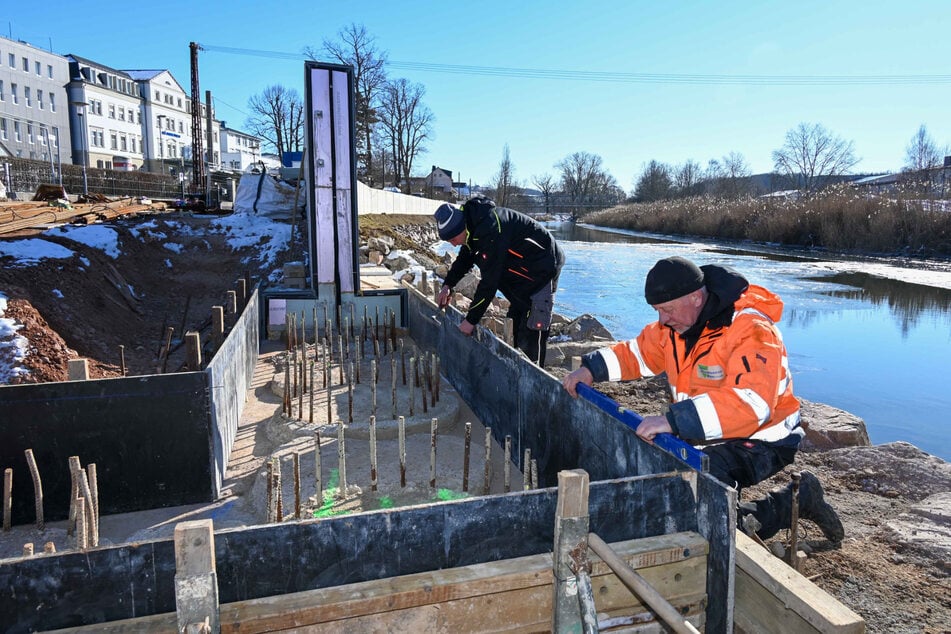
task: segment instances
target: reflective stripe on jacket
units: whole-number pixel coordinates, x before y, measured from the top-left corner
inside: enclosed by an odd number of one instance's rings
[[[732,324],[715,328],[705,327],[691,350],[684,356],[686,347],[681,337],[673,330],[656,322],[649,325],[635,339],[600,350],[596,353],[602,363],[585,363],[588,368],[608,376],[595,376],[595,380],[631,380],[666,372],[672,397],[668,419],[676,435],[694,442],[706,442],[747,437],[776,443],[794,434],[801,437],[804,433],[800,426],[799,404],[793,393],[787,355],[780,331],[775,324],[781,317],[783,304],[778,296],[762,287],[751,285],[735,302]]]

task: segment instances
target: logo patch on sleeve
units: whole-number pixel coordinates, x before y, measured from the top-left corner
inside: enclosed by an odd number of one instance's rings
[[[699,378],[710,380],[722,380],[725,376],[725,371],[721,366],[715,365],[710,366],[699,364],[697,366],[697,373]]]

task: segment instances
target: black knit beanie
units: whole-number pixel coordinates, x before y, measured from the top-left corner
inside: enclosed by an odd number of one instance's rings
[[[647,274],[645,285],[645,297],[648,304],[653,305],[662,304],[686,295],[703,287],[704,283],[704,275],[700,268],[692,262],[682,257],[676,256],[659,260]]]

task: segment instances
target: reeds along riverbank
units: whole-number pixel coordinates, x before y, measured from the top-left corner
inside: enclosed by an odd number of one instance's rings
[[[627,204],[587,215],[582,219],[587,223],[629,230],[775,243],[792,246],[814,247],[879,254],[901,254],[919,257],[951,257],[951,213],[947,201],[922,196],[919,188],[901,187],[884,195],[874,195],[846,186],[838,186],[796,200],[778,197],[728,200],[706,196],[646,203]]]

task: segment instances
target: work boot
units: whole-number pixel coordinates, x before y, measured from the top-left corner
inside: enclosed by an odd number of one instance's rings
[[[825,501],[821,485],[815,475],[808,471],[803,471],[801,475],[798,498],[799,518],[809,520],[817,524],[826,538],[833,543],[840,543],[844,537],[844,529],[834,509]],[[744,526],[743,517],[751,514],[759,522],[760,527],[756,532],[757,536],[765,540],[776,534],[779,530],[791,528],[792,484],[787,484],[784,488],[771,491],[763,499],[741,504],[739,508],[740,526]]]
[[[819,526],[827,540],[833,543],[840,543],[844,537],[844,528],[837,514],[830,504],[825,501],[822,487],[817,477],[811,471],[802,471],[799,487],[799,517],[810,520]]]

